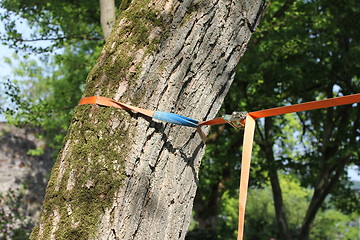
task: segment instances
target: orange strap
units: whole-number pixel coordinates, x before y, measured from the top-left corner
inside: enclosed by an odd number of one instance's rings
[[[224,124],[228,122],[225,119],[221,118],[217,118],[215,119],[214,119],[206,121],[199,122],[199,125],[213,125]]]
[[[312,110],[317,109],[337,106],[356,103],[360,103],[360,93],[351,95],[323,100],[315,101],[293,105],[286,106],[263,110],[252,112],[247,115],[246,121],[243,145],[242,153],[241,174],[240,182],[239,199],[239,206],[238,229],[238,236],[237,240],[243,240],[244,221],[246,203],[247,197],[247,193],[250,170],[251,155],[252,151],[253,139],[255,127],[255,119],[260,118],[273,116],[296,112]]]
[[[80,100],[79,105],[93,104],[97,104],[102,106],[113,107],[125,110],[129,110],[143,114],[150,117],[154,117],[154,113],[158,111],[156,111],[150,110],[137,107],[127,104],[120,102],[118,102],[112,99],[104,97],[98,96],[93,96],[89,97],[85,97]],[[215,125],[236,122],[240,120],[236,119],[234,121],[230,120],[225,120],[225,119],[221,117],[222,118],[218,118],[206,121],[201,121],[197,123],[199,128],[203,125]],[[198,129],[198,131],[203,140],[205,135],[202,133],[201,129]],[[244,125],[245,125],[245,120],[241,118],[240,122]],[[171,116],[175,116],[177,114],[171,114],[170,112]],[[187,118],[182,116],[178,115],[178,117],[180,117]]]
[[[115,100],[109,98],[98,96],[92,96],[90,97],[85,97],[80,100],[79,105],[93,104],[97,104],[102,106],[113,107],[125,110],[131,110],[135,112],[138,112],[145,115],[153,118],[156,111],[149,110],[137,107],[123,103],[115,101]],[[206,136],[202,130],[200,126],[197,126],[197,131],[202,140],[205,145],[206,142]],[[175,114],[171,114],[171,116],[182,117]],[[183,118],[187,119],[186,117]]]
[[[79,105],[93,104],[97,104],[103,106],[113,107],[125,110],[131,110],[135,112],[138,112],[147,116],[152,117],[153,117],[155,111],[145,109],[129,105],[124,103],[118,102],[112,99],[104,97],[98,96],[92,96],[90,97],[85,97],[80,100]]]
[[[246,118],[246,123],[244,133],[243,145],[242,154],[241,173],[240,178],[239,201],[239,208],[238,231],[238,240],[242,240],[243,236],[244,221],[246,204],[247,197],[248,185],[250,170],[250,166],[252,151],[253,140],[255,128],[255,120],[249,113]]]
[[[279,115],[296,112],[312,110],[317,109],[337,106],[342,105],[351,104],[360,102],[360,93],[356,94],[339,97],[316,101],[286,106],[262,110],[249,113],[250,115],[256,119],[259,118],[274,116]]]

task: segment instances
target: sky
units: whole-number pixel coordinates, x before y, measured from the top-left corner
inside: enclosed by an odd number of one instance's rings
[[[10,65],[5,62],[5,58],[9,58],[12,59],[12,64],[16,66],[19,61],[14,60],[13,55],[18,54],[20,58],[26,55],[31,59],[39,60],[42,54],[37,54],[26,52],[22,52],[21,50],[17,52],[13,49],[12,49],[5,45],[0,41],[0,95],[3,94],[4,90],[3,82],[7,82],[7,79],[11,79],[12,73],[12,69]],[[17,21],[16,25],[16,29],[23,34],[24,38],[30,38],[31,33],[32,29],[28,26],[27,21],[22,19],[21,21]],[[4,108],[12,104],[9,101],[5,102],[1,95],[0,96],[0,101]],[[3,22],[0,22],[0,33],[1,35],[6,32],[4,26]],[[44,42],[38,42],[33,46],[41,46],[47,43],[43,41]],[[0,113],[0,122],[6,121],[5,117]],[[4,10],[0,8],[0,13],[4,13]],[[41,62],[40,60],[36,62]]]
[[[348,170],[348,174],[352,181],[360,181],[360,171],[359,167],[353,166],[355,167],[353,167]]]
[[[12,71],[10,66],[9,65],[5,63],[4,58],[6,57],[11,58],[15,51],[4,45],[0,43],[0,80],[5,80],[11,76]],[[348,174],[352,181],[360,181],[360,169],[357,167],[353,167],[348,170]],[[30,28],[26,26],[25,20],[23,23],[18,26],[19,30],[29,37],[30,34],[29,30]],[[4,33],[4,27],[1,21],[0,23],[0,33]],[[0,114],[0,121],[6,121],[3,115]],[[0,85],[0,91],[2,95],[3,93],[3,86]],[[39,42],[38,45],[39,46],[45,42]],[[4,10],[0,9],[0,12]],[[38,57],[36,56],[32,56],[36,58]],[[1,102],[1,97],[0,100]]]

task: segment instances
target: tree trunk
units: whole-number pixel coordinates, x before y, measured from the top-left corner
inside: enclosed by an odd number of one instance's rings
[[[332,107],[326,110],[326,120],[324,125],[324,129],[322,141],[321,158],[319,170],[315,185],[314,186],[314,192],[302,224],[298,238],[300,240],[306,240],[310,239],[310,235],[311,225],[315,219],[316,215],[326,198],[331,192],[340,180],[341,175],[342,175],[351,155],[344,156],[340,159],[338,154],[339,150],[339,144],[340,140],[337,140],[335,144],[331,142],[331,138],[336,139],[340,139],[340,135],[345,135],[347,131],[343,130],[334,131],[334,115],[335,111]],[[344,123],[349,122],[350,117],[348,111],[347,112],[343,106],[344,111],[341,112],[339,122]],[[349,146],[356,146],[356,145],[351,138]],[[330,98],[332,92],[329,91],[328,95]]]
[[[288,224],[286,215],[286,211],[282,196],[282,192],[278,175],[277,171],[273,149],[274,142],[273,137],[273,118],[265,118],[265,144],[262,144],[261,146],[266,155],[266,159],[268,164],[268,169],[272,192],[273,194],[274,206],[277,224],[278,224],[281,239],[286,240],[291,240],[292,238],[290,230]]]
[[[105,40],[107,40],[111,32],[114,25],[116,16],[115,12],[115,0],[99,0],[100,8],[100,20],[101,26],[104,36]]]
[[[198,180],[197,175],[204,149],[204,145],[194,129],[156,121],[138,114],[112,108],[84,105],[76,108],[63,148],[58,157],[52,172],[38,226],[32,232],[31,239],[184,239],[189,223]],[[263,5],[262,0],[252,1],[225,0],[209,1],[161,1],[157,0],[147,1],[132,1],[128,8],[122,12],[108,40],[96,65],[88,76],[84,96],[101,95],[148,109],[172,112],[200,120],[214,118],[232,82],[236,66],[247,45]]]

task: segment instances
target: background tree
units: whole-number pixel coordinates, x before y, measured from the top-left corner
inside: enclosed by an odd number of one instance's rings
[[[253,188],[249,190],[248,198],[246,224],[245,233],[246,239],[267,239],[276,238],[279,233],[276,220],[271,187],[270,182],[266,182],[262,188]],[[350,214],[345,214],[335,208],[330,201],[326,201],[327,208],[320,209],[313,224],[310,235],[310,239],[329,239],[333,240],[338,239],[357,239],[358,235],[358,226],[355,224],[358,220],[358,214],[354,213]],[[289,228],[293,230],[300,229],[304,212],[307,211],[309,200],[314,192],[310,189],[302,187],[296,176],[279,174],[284,203],[287,207],[287,212]],[[221,200],[221,217],[217,226],[218,230],[218,234],[217,239],[232,239],[236,238],[236,231],[228,231],[228,229],[237,229],[237,214],[238,202],[236,197],[232,197],[226,190]]]
[[[21,50],[25,50],[33,52],[46,52],[63,47],[65,43],[76,43],[80,41],[94,41],[103,39],[100,21],[100,10],[99,3],[104,1],[91,0],[89,1],[47,1],[31,0],[27,1],[15,0],[5,0],[1,2],[1,7],[6,10],[1,15],[1,19],[4,23],[6,32],[2,34],[3,44],[7,44],[15,49]],[[24,22],[34,31],[31,33],[22,33],[16,25]],[[47,47],[41,47],[32,45],[31,43],[42,41]],[[119,4],[120,0],[115,3]]]
[[[359,66],[357,59],[359,58],[359,31],[351,26],[352,19],[359,16],[360,8],[358,1],[349,1],[340,3],[347,6],[341,10],[337,7],[340,1],[275,1],[270,5],[264,21],[252,41],[251,47],[237,69],[238,74],[224,105],[224,112],[243,109],[250,111],[350,94],[359,92],[360,87],[358,78]],[[350,184],[345,169],[353,164],[359,164],[359,118],[360,110],[358,105],[355,105],[300,113],[292,117],[286,116],[270,118],[258,122],[251,184],[261,186],[264,179],[269,179],[272,187],[277,224],[279,230],[278,235],[281,239],[308,239],[311,226],[320,207],[326,207],[323,202],[331,193],[332,203],[345,213],[358,212],[359,196],[349,189]],[[209,196],[217,196],[206,201],[208,202],[217,201],[216,206],[221,206],[220,198],[226,189],[233,197],[237,195],[235,188],[228,189],[237,185],[238,179],[232,174],[238,167],[236,161],[232,161],[240,152],[240,140],[232,130],[217,128],[213,134],[216,146],[209,146],[206,158],[217,167],[204,167],[200,173],[200,194],[203,190]],[[309,207],[303,214],[303,221],[300,227],[289,226],[290,207],[285,205],[278,173],[295,174],[301,181],[301,185],[315,190],[309,202]],[[221,212],[213,210],[215,219],[221,219]],[[202,218],[200,210],[196,209],[195,219]],[[196,199],[207,199],[199,195]],[[212,205],[208,205],[202,209],[207,209]],[[219,187],[227,184],[226,188]],[[246,227],[251,229],[253,224]],[[342,205],[338,205],[340,198]],[[223,134],[220,138],[218,132]]]
[[[12,103],[1,94],[0,99],[1,103],[0,114],[6,112],[8,123],[20,126],[34,126],[42,131],[38,132],[38,138],[46,140],[46,147],[42,146],[27,152],[32,155],[41,155],[51,148],[56,156],[68,127],[73,110],[82,94],[85,85],[83,81],[94,64],[103,43],[101,35],[98,1],[75,2],[67,1],[59,3],[44,1],[5,1],[0,2],[1,10],[1,19],[5,26],[5,31],[1,31],[1,42],[15,49],[16,53],[10,58],[5,59],[6,63],[13,67],[13,74],[6,80],[0,79],[0,87],[13,99]],[[31,183],[24,179],[22,187],[26,188],[25,197],[17,198],[20,208],[14,208],[12,202],[4,198],[3,205],[5,221],[3,223],[9,230],[2,233],[4,238],[11,236],[11,239],[26,239],[30,234],[31,228],[34,224],[34,219],[27,216],[25,220],[23,215],[15,214],[6,210],[10,209],[14,211],[28,214],[29,204],[28,200],[32,194],[38,194],[40,201],[43,197],[42,191],[29,194]],[[19,197],[25,195],[20,189],[13,193],[9,192],[6,196],[14,194]],[[20,31],[26,27],[26,31]],[[18,229],[19,226],[26,226]]]

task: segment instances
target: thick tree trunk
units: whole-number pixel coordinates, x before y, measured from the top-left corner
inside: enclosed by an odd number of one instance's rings
[[[53,169],[47,191],[39,224],[32,233],[30,239],[184,239],[190,220],[193,200],[195,196],[198,170],[204,150],[204,145],[194,129],[155,121],[137,114],[111,108],[85,105],[77,107],[62,150]],[[97,64],[89,75],[84,96],[99,95],[153,110],[169,111],[201,120],[214,118],[231,84],[236,66],[245,49],[262,8],[262,1],[217,0],[213,1],[162,1],[158,0],[148,1],[131,1],[130,6],[122,13],[102,52]]]

